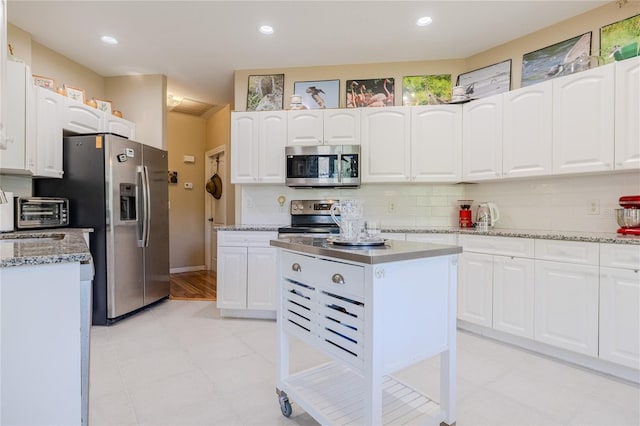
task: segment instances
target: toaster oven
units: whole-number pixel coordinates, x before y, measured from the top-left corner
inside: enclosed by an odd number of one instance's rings
[[[16,197],[15,202],[15,225],[17,229],[24,229],[43,228],[68,226],[69,222],[69,200],[65,198],[51,197]]]

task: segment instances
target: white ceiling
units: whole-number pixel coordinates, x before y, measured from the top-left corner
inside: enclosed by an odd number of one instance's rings
[[[66,1],[8,0],[8,21],[31,34],[33,39],[103,76],[139,74],[163,74],[168,76],[168,93],[218,105],[233,103],[233,70],[273,68],[464,58],[603,5],[610,1],[583,0],[421,1],[337,1],[333,0],[245,1],[149,1],[84,0]],[[116,46],[103,45],[98,38],[106,34],[114,36],[121,42]],[[433,24],[419,29],[414,23],[423,15],[432,16]],[[265,36],[257,31],[263,23],[275,27],[275,35]]]

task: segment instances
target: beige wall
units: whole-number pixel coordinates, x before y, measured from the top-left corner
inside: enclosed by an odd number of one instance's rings
[[[205,162],[204,158],[206,135],[206,123],[204,119],[190,115],[168,112],[167,117],[167,139],[169,151],[169,170],[178,172],[178,184],[169,184],[170,216],[170,268],[198,267],[204,265],[204,197],[205,191],[204,184]],[[195,163],[185,163],[183,159],[184,155],[195,156]],[[193,189],[184,189],[184,182],[189,182],[193,183]]]
[[[296,81],[340,79],[340,107],[345,107],[345,87],[347,79],[361,79],[391,77],[395,78],[395,105],[402,105],[402,77],[414,75],[451,74],[453,84],[459,74],[511,59],[512,63],[512,89],[520,87],[522,55],[555,43],[571,38],[589,31],[592,31],[592,54],[596,55],[599,51],[599,35],[600,27],[640,13],[640,0],[630,0],[622,9],[614,2],[531,34],[504,44],[468,58],[442,61],[427,61],[312,67],[241,70],[235,72],[235,110],[242,111],[246,110],[248,75],[285,73],[284,109],[286,109]]]
[[[104,79],[105,83],[105,97],[113,102],[113,108],[121,111],[124,118],[136,123],[136,140],[143,143],[162,149],[167,149],[167,143],[165,139],[165,133],[167,117],[166,104],[166,96],[167,78],[163,75],[139,75],[131,76],[108,77]]]
[[[600,37],[600,27],[635,15],[640,13],[640,1],[633,0],[621,8],[614,2],[557,24],[481,53],[467,59],[468,70],[473,70],[500,62],[508,59],[512,59],[512,89],[520,87],[522,68],[522,55],[588,32],[592,31],[592,45],[591,49],[592,55],[599,55]],[[608,53],[604,52],[603,57]]]
[[[226,158],[230,158],[230,119],[231,109],[230,105],[226,105],[214,113],[207,119],[206,126],[206,132],[207,138],[205,151],[212,150],[221,146],[224,146]],[[226,167],[226,173],[223,177],[223,187],[225,192],[226,202],[226,213],[225,211],[226,224],[230,225],[234,224],[235,210],[235,185],[230,185],[230,167]]]

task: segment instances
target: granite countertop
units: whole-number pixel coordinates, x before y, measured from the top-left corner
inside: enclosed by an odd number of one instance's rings
[[[73,262],[85,263],[91,261],[92,257],[83,236],[83,232],[93,232],[89,229],[60,228],[53,230],[35,230],[0,233],[0,267],[24,266]]]
[[[414,233],[419,234],[442,233],[496,236],[575,241],[622,244],[640,245],[640,236],[622,235],[615,232],[598,232],[564,231],[491,228],[487,230],[481,230],[474,228],[464,228],[443,226],[433,227],[389,226],[383,228],[382,233],[403,233],[407,234]],[[277,232],[278,228],[284,226],[288,226],[288,224],[283,225],[240,225],[220,226],[216,227],[217,230],[226,231],[270,231]]]
[[[462,248],[459,246],[403,241],[388,240],[381,246],[365,247],[359,248],[340,246],[331,243],[330,239],[323,238],[303,237],[298,236],[273,240],[269,243],[273,246],[304,253],[367,264],[376,264],[424,258],[458,254],[462,252]]]

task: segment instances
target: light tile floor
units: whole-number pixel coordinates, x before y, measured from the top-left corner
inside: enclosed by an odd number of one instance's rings
[[[109,327],[92,327],[90,389],[90,425],[317,425],[315,421],[292,401],[293,413],[290,418],[282,417],[275,392],[276,325],[273,321],[220,318],[214,302],[169,300]],[[464,332],[458,332],[457,425],[640,425],[640,387]],[[437,396],[437,359],[426,361],[397,374],[408,382],[431,375],[436,378],[428,383],[418,382],[414,384],[431,395]],[[298,342],[292,345],[292,370],[306,368],[324,357]]]

